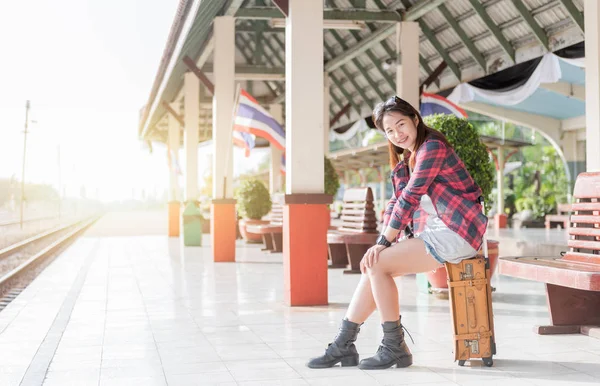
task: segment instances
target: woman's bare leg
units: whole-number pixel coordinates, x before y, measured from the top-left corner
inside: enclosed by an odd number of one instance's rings
[[[399,309],[398,291],[393,277],[401,275],[426,272],[439,268],[442,265],[430,255],[426,253],[425,244],[421,239],[414,238],[403,240],[392,246],[380,252],[378,262],[368,269],[369,280],[372,291],[373,298],[380,313],[382,323],[389,321],[398,321]]]
[[[376,310],[376,304],[373,295],[370,280],[368,274],[362,274],[361,279],[354,293],[346,314],[346,319],[357,324],[361,324]]]

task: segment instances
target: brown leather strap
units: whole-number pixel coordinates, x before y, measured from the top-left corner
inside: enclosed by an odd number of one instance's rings
[[[488,283],[488,279],[476,279],[474,280],[468,280],[452,282],[449,283],[449,287],[467,287],[483,285]]]
[[[492,335],[491,331],[487,331],[485,332],[475,333],[465,334],[455,335],[454,338],[456,340],[478,340],[491,337]]]

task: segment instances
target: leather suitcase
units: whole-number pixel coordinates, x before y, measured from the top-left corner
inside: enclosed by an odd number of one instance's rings
[[[483,256],[479,254],[473,258],[464,260],[457,264],[445,263],[448,284],[451,316],[453,320],[454,350],[455,358],[460,366],[464,365],[466,360],[474,358],[481,358],[485,366],[493,367],[493,357],[496,353],[492,304],[492,291],[487,239],[484,233],[482,246]],[[482,206],[482,212],[484,207],[482,197],[478,200]]]
[[[454,347],[455,358],[460,366],[464,365],[465,361],[474,358],[482,358],[484,364],[489,367],[493,365],[493,357],[496,353],[490,279],[489,260],[481,255],[473,258],[464,260],[457,264],[445,263],[448,276],[448,281],[450,308],[453,321]],[[484,247],[486,254],[488,249]]]

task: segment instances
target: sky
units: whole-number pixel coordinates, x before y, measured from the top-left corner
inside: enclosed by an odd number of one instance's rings
[[[179,0],[144,1],[140,0],[21,0],[0,2],[0,47],[3,53],[0,68],[0,178],[15,176],[21,178],[26,99],[31,102],[28,138],[25,181],[51,184],[58,188],[59,180],[67,196],[77,196],[83,184],[89,197],[107,201],[140,197],[143,189],[147,195],[156,192],[159,196],[168,186],[168,171],[164,145],[155,145],[152,154],[138,138],[139,111],[147,101]],[[206,160],[207,148],[199,156],[200,163]],[[235,151],[236,167],[240,164],[240,151]],[[200,179],[206,173],[200,164]]]

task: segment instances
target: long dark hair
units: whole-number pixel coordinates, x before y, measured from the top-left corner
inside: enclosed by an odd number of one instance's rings
[[[409,103],[397,96],[395,96],[387,100],[376,105],[373,111],[372,118],[377,128],[385,133],[382,122],[385,115],[390,112],[398,112],[414,121],[415,118],[418,118],[417,129],[417,135],[414,150],[411,154],[409,162],[410,167],[414,168],[416,161],[416,154],[421,145],[425,142],[427,138],[434,138],[439,140],[446,144],[446,146],[451,147],[446,138],[442,133],[425,125],[419,112]],[[399,162],[399,157],[405,150],[393,144],[388,138],[389,163],[392,171]]]

